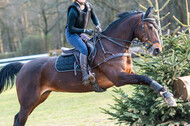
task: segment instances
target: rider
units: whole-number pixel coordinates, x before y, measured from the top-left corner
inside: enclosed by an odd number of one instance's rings
[[[89,72],[88,74],[88,65],[87,60],[88,50],[86,45],[79,36],[83,33],[89,34],[87,35],[92,35],[93,31],[91,29],[87,29],[87,26],[90,18],[91,18],[97,30],[101,31],[101,29],[99,21],[93,9],[91,4],[85,0],[73,0],[73,3],[68,7],[67,18],[67,24],[65,34],[67,41],[78,50],[80,51],[80,65],[83,76],[83,84],[86,85],[90,84],[91,81],[89,80],[95,80],[95,79],[94,75]]]

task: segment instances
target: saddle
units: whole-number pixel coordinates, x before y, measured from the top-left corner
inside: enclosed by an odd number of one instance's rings
[[[73,55],[73,53],[76,57],[77,58],[78,57],[80,53],[77,49],[73,48],[62,47],[61,50],[62,50],[62,54],[60,54],[64,57],[65,56]],[[90,52],[88,55],[88,59],[91,59],[94,52],[92,51],[94,51],[94,47],[93,47],[92,43],[89,42],[85,42],[86,45],[88,49],[88,52]]]
[[[80,64],[79,59],[80,53],[77,49],[73,48],[62,47],[61,50],[62,50],[62,54],[59,56],[58,57],[56,62],[55,67],[58,72],[63,72],[74,71],[75,76],[77,75],[77,71],[81,71],[80,68]],[[91,62],[95,55],[94,47],[93,47],[92,43],[85,41],[85,43],[87,46],[89,54],[88,55],[88,63],[92,63]],[[90,66],[89,69],[90,71]]]
[[[74,71],[75,76],[77,75],[77,71],[81,71],[80,68],[79,59],[80,53],[77,49],[73,48],[69,48],[63,47],[60,49],[62,50],[62,54],[58,57],[56,63],[55,62],[55,67],[58,72],[63,72]],[[93,46],[90,42],[85,42],[85,43],[87,46],[89,54],[88,55],[88,63],[93,62],[93,60],[96,54],[96,51],[93,50],[95,50]],[[99,85],[97,81],[97,79],[94,84],[93,83],[92,87],[95,92],[102,92],[106,91],[106,89],[102,89]],[[88,67],[89,69],[90,71],[90,67]]]

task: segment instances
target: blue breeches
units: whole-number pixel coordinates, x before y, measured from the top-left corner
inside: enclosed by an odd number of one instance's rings
[[[86,45],[82,40],[79,35],[70,33],[68,30],[68,28],[66,28],[65,34],[67,41],[81,53],[85,55],[88,55],[88,50]]]

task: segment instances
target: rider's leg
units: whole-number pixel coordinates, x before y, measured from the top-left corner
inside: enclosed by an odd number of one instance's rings
[[[83,84],[86,85],[90,84],[90,82],[95,81],[95,77],[91,74],[89,76],[88,69],[88,64],[87,60],[88,50],[85,43],[82,40],[79,36],[80,35],[74,34],[69,33],[67,29],[66,30],[66,34],[65,32],[67,40],[67,41],[78,50],[80,51],[80,65],[83,76]]]
[[[80,53],[80,65],[83,76],[83,84],[85,85],[89,85],[91,81],[93,84],[95,80],[95,79],[94,75],[90,73],[88,73],[88,69],[87,65],[88,67],[87,59],[87,55],[85,55],[82,53]]]

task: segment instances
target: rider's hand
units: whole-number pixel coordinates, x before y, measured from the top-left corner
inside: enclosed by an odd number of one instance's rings
[[[99,32],[102,32],[102,30],[100,25],[97,25],[96,28]]]
[[[89,29],[85,29],[84,32],[89,35],[92,35],[93,34],[93,30]]]

